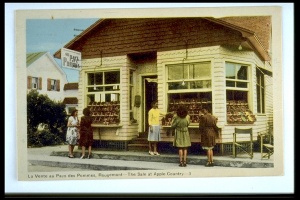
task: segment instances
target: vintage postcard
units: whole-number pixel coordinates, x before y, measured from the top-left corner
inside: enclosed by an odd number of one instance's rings
[[[99,9],[15,10],[16,64],[17,116],[16,116],[18,180],[24,181],[128,179],[250,177],[283,176],[283,104],[282,85],[282,11],[280,6],[242,7],[134,9]],[[86,107],[90,113],[93,142],[88,144],[83,154],[81,146],[77,143],[69,144],[70,140],[66,139],[67,121],[72,115],[73,110],[77,109],[78,126],[82,121]],[[47,95],[54,103],[63,102],[65,114],[64,129],[56,126],[62,122],[53,118],[61,118],[59,111],[49,108],[36,95]],[[205,136],[212,125],[203,123],[201,113],[204,109],[217,118],[218,134],[213,136],[213,141]],[[32,125],[34,120],[38,120],[37,127]],[[183,107],[187,113],[181,117]],[[77,132],[83,131],[84,123]],[[176,120],[180,121],[178,126],[174,125]],[[203,129],[199,129],[203,124],[207,124]],[[158,140],[151,134],[157,134]]]

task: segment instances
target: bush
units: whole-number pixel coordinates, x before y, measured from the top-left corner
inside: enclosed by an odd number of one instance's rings
[[[27,95],[27,121],[28,145],[38,146],[43,145],[53,145],[62,143],[65,139],[65,134],[67,127],[66,128],[67,122],[67,115],[65,109],[65,105],[61,102],[56,102],[52,100],[46,95],[39,94],[37,90],[31,90]],[[39,124],[48,124],[48,128],[41,131],[37,130]]]

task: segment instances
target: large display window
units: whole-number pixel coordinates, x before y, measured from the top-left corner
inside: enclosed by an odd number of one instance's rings
[[[248,99],[249,87],[250,89],[249,82],[249,68],[248,66],[237,63],[226,62],[226,97],[227,119],[227,123],[240,124],[253,124],[256,120],[255,116],[249,107]]]
[[[93,119],[93,123],[101,124],[106,125],[112,125],[119,124],[120,122],[120,71],[105,71],[101,72],[89,73],[87,75],[87,86],[86,84],[87,90],[87,103],[92,115]]]
[[[191,125],[198,125],[199,121],[199,112],[202,108],[206,108],[210,112],[212,113],[212,104],[211,63],[209,62],[198,62],[194,63],[186,63],[178,64],[166,65],[167,76],[167,80],[166,82],[168,90],[168,112],[175,112],[179,106],[184,106],[188,109],[188,114],[191,118]],[[168,113],[162,121],[163,125],[170,125],[173,115]]]

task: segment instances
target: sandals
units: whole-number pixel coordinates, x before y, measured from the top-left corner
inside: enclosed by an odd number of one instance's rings
[[[184,162],[180,161],[179,167],[183,167],[183,163]]]
[[[180,167],[186,167],[187,165],[186,166],[186,161],[182,162],[181,160],[179,166]]]
[[[213,167],[214,165],[214,163],[212,162],[207,162],[205,165],[205,167]]]
[[[69,154],[68,157],[70,158],[74,158],[74,156]]]

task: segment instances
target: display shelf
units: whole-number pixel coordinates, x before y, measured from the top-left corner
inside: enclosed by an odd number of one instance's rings
[[[188,128],[199,128],[199,125],[195,125],[197,124],[193,125],[189,125]],[[171,128],[171,126],[169,125],[162,125],[162,128]]]
[[[186,107],[187,111],[188,109],[188,114],[190,117],[190,121],[195,124],[199,123],[199,111],[204,108],[208,110],[210,113],[212,110],[212,102],[210,99],[206,98],[185,98],[181,99],[173,99],[169,100],[168,111],[169,112],[176,112],[179,107],[182,106]],[[173,115],[171,114],[167,115],[162,120],[162,125],[170,125]]]
[[[255,116],[249,108],[248,105],[248,103],[244,101],[236,101],[232,100],[227,102],[227,123],[232,124],[252,124],[256,121],[256,117]]]
[[[120,113],[120,102],[118,101],[112,101],[110,102],[90,102],[90,104],[88,106],[89,110],[90,108],[92,119],[93,117],[93,124],[98,124],[106,126],[111,125],[118,125],[120,122],[120,117],[119,119]]]
[[[113,128],[119,128],[123,126],[124,125],[118,124],[119,125],[115,124],[116,125],[112,124],[108,125],[101,124],[97,123],[99,124],[93,124],[90,126],[97,128],[98,127]]]

